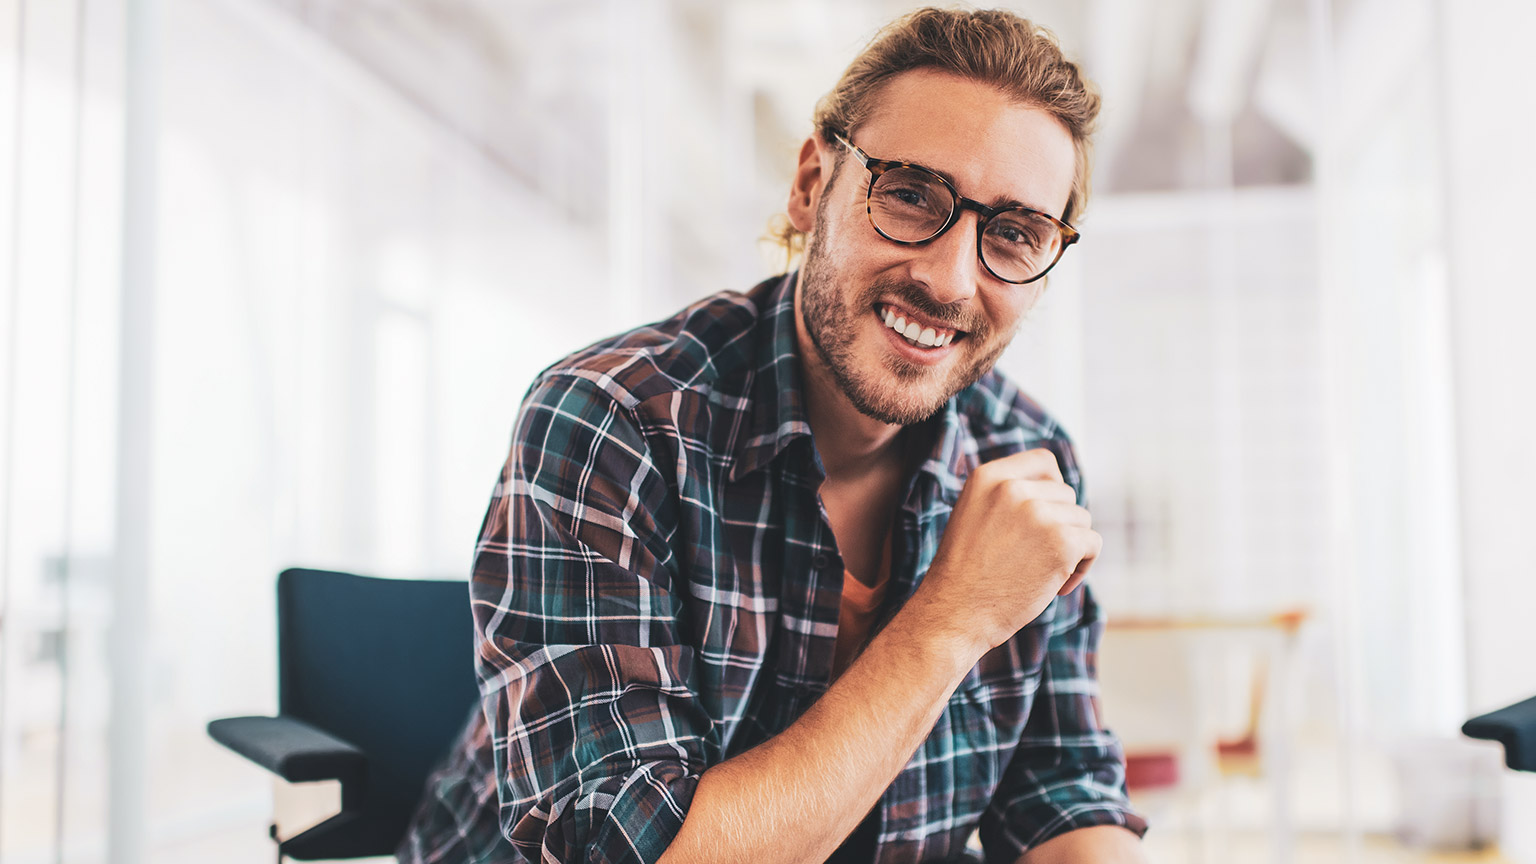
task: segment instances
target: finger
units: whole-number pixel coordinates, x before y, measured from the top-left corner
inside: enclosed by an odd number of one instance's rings
[[[1062,482],[1049,480],[1011,480],[1009,491],[1016,496],[1015,500],[1031,500],[1059,502],[1076,505],[1077,493],[1071,486]]]
[[[1092,517],[1089,511],[1077,505],[1072,500],[1036,500],[1029,503],[1033,508],[1033,515],[1037,523],[1065,525],[1077,530],[1070,532],[1069,541],[1075,544],[1074,548],[1082,549],[1082,541],[1076,536],[1078,532],[1091,529]]]
[[[1101,535],[1091,529],[1085,539],[1088,551],[1075,568],[1073,573],[1057,592],[1059,596],[1064,596],[1077,588],[1085,579],[1093,564],[1102,550],[1103,541]]]
[[[1064,482],[1063,474],[1055,453],[1047,448],[1037,448],[1023,451],[989,462],[985,467],[1002,475],[1019,479],[1034,480],[1054,480],[1058,482]]]
[[[1079,572],[1070,577],[1057,592],[1058,596],[1065,596],[1069,594],[1079,586],[1086,578],[1086,573]]]

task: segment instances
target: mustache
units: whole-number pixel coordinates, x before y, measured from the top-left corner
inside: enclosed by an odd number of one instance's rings
[[[965,332],[976,337],[987,336],[985,319],[971,311],[964,300],[946,304],[937,302],[921,287],[911,282],[892,280],[877,280],[868,290],[865,305],[873,306],[883,298],[893,298],[901,304],[948,327]]]

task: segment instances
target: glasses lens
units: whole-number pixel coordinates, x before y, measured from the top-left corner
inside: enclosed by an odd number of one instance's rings
[[[869,195],[869,208],[874,224],[880,231],[893,239],[905,242],[919,242],[933,237],[948,221],[955,204],[953,194],[936,175],[920,169],[900,167],[885,171],[875,180]]]
[[[1062,233],[1056,224],[1039,214],[1024,210],[1009,210],[995,215],[987,224],[982,239],[982,258],[995,274],[1006,280],[1020,282],[1034,278],[1051,266],[1060,255],[1063,241]]]

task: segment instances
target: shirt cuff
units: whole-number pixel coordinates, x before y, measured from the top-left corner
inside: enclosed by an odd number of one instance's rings
[[[642,764],[626,775],[608,778],[574,792],[561,806],[559,802],[540,819],[540,808],[536,806],[508,831],[509,841],[532,860],[600,860],[617,864],[654,864],[679,833],[700,776],[688,773],[682,763],[665,761]]]

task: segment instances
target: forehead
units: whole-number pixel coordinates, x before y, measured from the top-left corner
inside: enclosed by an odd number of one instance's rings
[[[1040,108],[1020,103],[993,87],[938,70],[913,70],[890,79],[874,95],[874,104],[866,119],[854,132],[854,143],[875,158],[914,162],[947,174],[962,194],[988,204],[1019,203],[1061,217],[1071,190],[1075,162],[1071,136],[1060,122]]]

